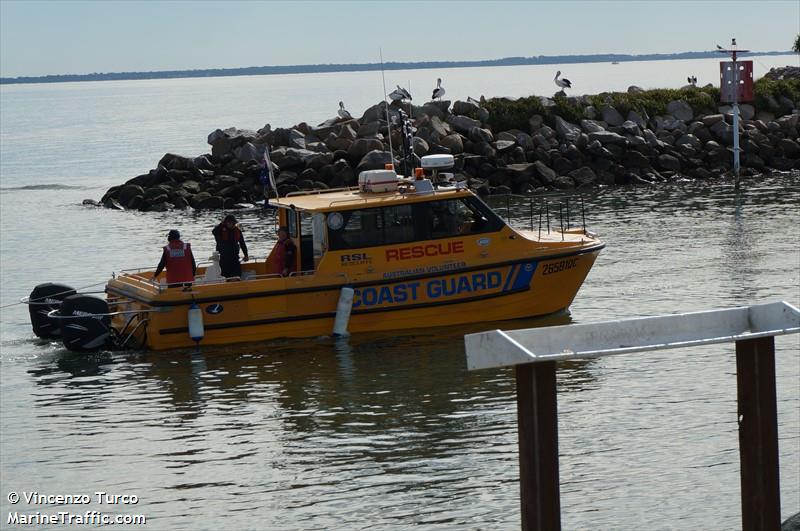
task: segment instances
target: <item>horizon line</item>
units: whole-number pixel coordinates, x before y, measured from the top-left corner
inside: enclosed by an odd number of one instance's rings
[[[484,67],[569,63],[583,63],[617,61],[692,59],[721,56],[718,50],[665,53],[643,54],[574,54],[566,55],[514,56],[495,59],[442,61],[390,61],[382,63],[324,63],[297,65],[281,65],[171,70],[109,72],[96,72],[80,74],[51,74],[35,76],[0,77],[0,84],[49,83],[67,82],[189,78],[202,77],[226,77],[237,76],[370,71],[382,69],[389,70]],[[793,55],[794,51],[784,51],[744,52],[739,55],[745,57],[764,55]]]

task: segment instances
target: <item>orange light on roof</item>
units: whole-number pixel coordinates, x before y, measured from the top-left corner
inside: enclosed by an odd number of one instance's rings
[[[422,168],[415,168],[415,176],[417,180],[421,180],[424,176],[424,169]]]

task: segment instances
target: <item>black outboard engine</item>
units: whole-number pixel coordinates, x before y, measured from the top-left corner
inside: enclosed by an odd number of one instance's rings
[[[30,317],[33,330],[36,336],[43,338],[56,338],[60,336],[60,324],[58,319],[50,318],[47,314],[51,311],[60,307],[63,300],[67,297],[76,294],[75,289],[65,285],[50,283],[44,283],[36,286],[30,294],[28,301]]]
[[[71,351],[82,352],[96,351],[107,345],[111,338],[110,321],[108,303],[104,300],[96,297],[85,295],[73,295],[65,298],[61,305],[59,316],[61,335],[64,346]]]

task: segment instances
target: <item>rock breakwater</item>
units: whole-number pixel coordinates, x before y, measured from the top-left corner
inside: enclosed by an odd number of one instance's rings
[[[725,175],[732,167],[732,116],[730,106],[719,105],[719,90],[712,87],[646,91],[632,85],[627,92],[568,98],[560,93],[551,98],[534,96],[528,98],[430,102],[420,106],[392,103],[387,106],[392,123],[401,109],[410,116],[413,134],[411,146],[415,160],[429,154],[452,154],[455,159],[454,177],[482,195],[515,193],[530,194],[551,190],[634,184],[655,184],[678,178],[705,179]],[[287,128],[264,127],[256,131],[233,128],[216,130],[208,135],[209,153],[191,157],[166,153],[155,168],[107,191],[99,202],[87,201],[110,208],[158,211],[189,208],[202,209],[245,208],[263,199],[264,190],[259,180],[265,148],[269,147],[279,195],[297,191],[355,186],[359,172],[399,162],[402,139],[399,125],[386,126],[387,103],[381,102],[365,110],[360,119],[333,118],[315,126],[303,123]],[[763,78],[756,83],[756,102],[741,105],[740,139],[743,173],[751,175],[773,171],[800,170],[799,122],[800,118],[800,80]],[[395,151],[389,155],[389,134]]]

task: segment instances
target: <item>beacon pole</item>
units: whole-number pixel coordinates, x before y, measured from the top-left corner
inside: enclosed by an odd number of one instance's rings
[[[740,164],[739,129],[739,112],[738,99],[739,85],[737,61],[737,54],[734,46],[732,53],[734,90],[733,93],[733,133],[734,165],[735,187],[739,188]],[[732,41],[735,43],[735,39]]]
[[[736,38],[732,38],[730,49],[725,49],[718,45],[716,50],[720,53],[731,54],[732,63],[721,63],[721,83],[720,88],[721,102],[732,103],[733,135],[733,168],[735,188],[739,189],[740,166],[739,117],[739,101],[749,101],[748,97],[752,100],[752,61],[743,61],[741,67],[738,61],[738,53],[748,52],[750,50],[737,50]],[[743,69],[742,76],[739,71]]]

